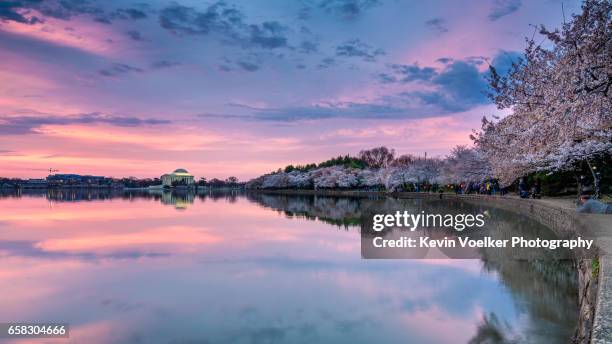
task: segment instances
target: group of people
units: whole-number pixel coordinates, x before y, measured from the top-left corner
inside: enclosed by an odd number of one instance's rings
[[[454,184],[454,190],[456,194],[483,194],[494,195],[499,194],[503,195],[507,192],[506,188],[500,188],[499,183],[496,179],[490,179],[480,182],[469,182],[467,183],[463,182],[459,184]]]
[[[464,182],[457,184],[451,186],[456,194],[473,194],[504,195],[508,193],[507,187],[500,187],[499,182],[495,179],[491,179],[480,182]],[[592,195],[592,192],[587,183],[581,183],[581,195],[577,202],[577,212],[589,213],[612,214],[612,204],[608,204],[599,200],[597,196]],[[524,178],[520,178],[518,186],[518,194],[521,198],[525,198],[541,199],[541,181],[536,178],[530,186]],[[420,188],[417,186],[414,191],[431,191],[427,188]],[[443,192],[441,187],[438,192]]]
[[[519,182],[518,189],[519,196],[522,198],[541,198],[541,185],[539,179],[536,179],[530,189],[528,187],[527,183],[526,183],[524,178],[521,178]]]
[[[598,199],[594,198],[588,194],[582,194],[579,198],[577,202],[577,212],[582,213],[608,214],[612,214],[612,204],[602,202]]]
[[[600,176],[596,175],[594,179],[594,183],[591,183],[589,179],[582,175],[579,180],[580,196],[577,202],[577,211],[581,213],[612,214],[612,204],[602,202],[600,199],[599,180]]]

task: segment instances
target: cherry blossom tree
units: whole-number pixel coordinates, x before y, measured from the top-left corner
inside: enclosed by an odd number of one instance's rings
[[[442,169],[442,178],[445,183],[450,183],[457,184],[463,182],[479,182],[493,177],[491,167],[488,160],[484,158],[483,154],[479,150],[462,145],[459,145],[454,148],[444,162]]]
[[[386,169],[384,175],[384,182],[385,186],[388,191],[402,191],[410,184],[439,184],[443,181],[441,171],[442,173],[443,160],[434,158],[432,159],[421,159],[413,161],[410,165],[398,167],[391,167]]]
[[[312,180],[315,189],[338,188],[352,188],[358,186],[358,180],[354,170],[352,169],[341,166],[320,168],[310,172],[310,177]]]
[[[574,16],[559,29],[551,31],[543,26],[538,27],[539,36],[528,39],[524,57],[514,63],[507,75],[500,75],[494,67],[490,67],[490,96],[500,109],[512,109],[510,115],[496,122],[483,119],[482,130],[472,136],[479,150],[490,163],[494,174],[500,178],[503,184],[509,184],[518,177],[532,172],[545,170],[552,171],[575,169],[582,162],[612,152],[612,109],[611,94],[612,77],[611,2],[604,0],[585,0],[582,6],[582,13]],[[540,38],[548,41],[545,45]]]

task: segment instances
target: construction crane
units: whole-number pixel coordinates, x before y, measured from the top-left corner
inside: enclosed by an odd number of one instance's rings
[[[48,169],[34,168],[29,170],[42,171],[46,171],[50,173],[59,172],[59,170],[57,169],[50,168]]]

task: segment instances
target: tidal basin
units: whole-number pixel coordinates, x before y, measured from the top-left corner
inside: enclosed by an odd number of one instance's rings
[[[484,256],[480,259],[360,259],[360,216],[369,199],[332,197],[223,193],[111,193],[79,191],[53,191],[28,194],[3,194],[0,203],[0,322],[69,322],[71,343],[434,343],[463,343],[497,338],[524,343],[562,343],[571,340],[578,318],[576,271],[570,261],[529,262]],[[495,220],[488,223],[506,231],[548,230],[529,219],[493,208],[487,210]],[[426,200],[414,207],[428,208]],[[452,205],[471,210],[468,204]]]

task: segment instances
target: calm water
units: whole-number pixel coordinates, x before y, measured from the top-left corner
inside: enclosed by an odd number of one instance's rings
[[[72,343],[469,343],[513,341],[551,343],[568,342],[578,317],[575,272],[571,265],[497,260],[360,260],[359,215],[367,199],[249,195],[126,194],[43,192],[37,195],[0,196],[0,322],[29,321],[69,322]],[[531,221],[514,215],[502,217],[508,228],[534,226]]]

